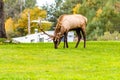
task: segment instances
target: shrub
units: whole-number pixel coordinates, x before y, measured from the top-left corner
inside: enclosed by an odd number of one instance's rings
[[[116,31],[114,33],[106,32],[105,32],[103,36],[102,36],[97,39],[103,41],[116,40],[116,41],[120,40],[120,33]]]
[[[0,44],[5,43],[3,42],[7,39],[3,38],[0,38]]]

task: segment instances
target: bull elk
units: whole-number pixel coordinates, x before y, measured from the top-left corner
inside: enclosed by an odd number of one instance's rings
[[[67,36],[69,31],[73,30],[76,31],[78,38],[78,40],[76,44],[75,48],[77,48],[83,34],[84,44],[84,49],[86,46],[86,31],[85,30],[87,22],[87,18],[82,15],[78,14],[74,14],[72,15],[61,15],[58,19],[58,21],[55,28],[54,35],[50,35],[48,34],[44,31],[43,30],[42,28],[41,30],[42,32],[47,35],[51,37],[52,37],[54,44],[54,48],[57,49],[59,44],[60,44],[62,38],[64,37],[64,49],[65,47],[68,48]],[[81,34],[82,32],[82,36]]]

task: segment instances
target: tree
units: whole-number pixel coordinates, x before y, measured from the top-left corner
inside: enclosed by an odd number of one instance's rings
[[[97,33],[97,36],[99,36],[103,35],[103,33],[109,30],[110,32],[119,31],[120,33],[120,27],[119,29],[120,23],[119,25],[120,19],[119,20],[120,16],[119,7],[118,5],[119,3],[118,1],[120,0],[108,0],[104,1],[100,0],[84,0],[80,6],[77,12],[79,13],[77,14],[81,14],[85,15],[88,19],[88,23],[87,30],[88,39],[93,39],[94,35],[95,37]]]
[[[0,0],[0,38],[6,38],[5,26],[4,21],[4,4],[3,0]]]
[[[46,18],[50,21],[54,22],[58,16],[59,14],[60,16],[59,11],[61,6],[63,2],[63,0],[55,0],[55,3],[54,3],[50,5],[46,4],[41,7],[47,11],[47,14],[48,18]]]
[[[73,14],[78,14],[80,12],[78,12],[81,4],[77,4],[73,9]]]
[[[30,12],[30,20],[32,21],[33,20],[37,20],[39,17],[44,19],[44,17],[45,19],[47,14],[46,11],[38,8],[39,7],[35,7],[31,9],[26,9],[22,12],[20,17],[15,23],[15,29],[16,27],[15,32],[16,30],[19,34],[19,36],[22,36],[27,34],[28,32],[28,12]],[[29,22],[31,23],[31,33],[34,33],[34,29],[36,28],[39,29],[38,25],[34,23]],[[42,24],[42,27],[47,30],[50,28],[51,24]]]
[[[81,3],[83,1],[81,0],[65,0],[65,1],[61,7],[60,10],[64,11],[61,13],[64,14],[72,14],[73,13],[73,9],[76,5]]]
[[[37,7],[35,7],[31,9],[28,8],[23,11],[18,19],[9,18],[7,19],[5,24],[6,24],[5,28],[6,26],[7,35],[9,38],[12,37],[20,36],[24,36],[24,35],[28,34],[28,11],[30,14],[30,24],[31,25],[30,29],[31,27],[30,32],[33,33],[34,33],[34,30],[37,29],[39,30],[38,24],[36,23],[32,23],[32,20],[37,20],[39,18],[43,19],[46,18],[46,14],[47,14],[45,10],[40,9]],[[45,22],[47,23],[42,23],[42,27],[46,30],[50,29],[51,23],[47,22],[49,23]]]
[[[23,7],[28,8],[33,8],[36,4],[36,0],[25,0],[25,6]]]
[[[14,22],[12,18],[8,18],[5,22],[5,26],[7,37],[9,38],[14,36],[14,31],[15,27]]]
[[[36,0],[4,0],[5,4],[5,8],[6,16],[5,14],[6,18],[12,17],[10,18],[15,18],[18,17],[16,18],[20,17],[20,13],[26,8],[33,8],[35,6],[36,2]]]

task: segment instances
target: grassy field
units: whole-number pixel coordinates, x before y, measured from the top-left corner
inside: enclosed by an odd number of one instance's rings
[[[120,80],[120,42],[87,42],[87,48],[84,49],[83,46],[83,42],[80,44],[78,48],[74,48],[75,44],[76,43],[69,43],[69,47],[68,49],[64,49],[63,46],[63,42],[61,45],[60,43],[59,49],[54,49],[52,43],[47,43],[27,44],[1,44],[0,47],[0,80]]]

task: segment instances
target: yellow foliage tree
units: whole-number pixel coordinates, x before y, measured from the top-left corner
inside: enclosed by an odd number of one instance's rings
[[[5,23],[5,27],[8,38],[9,36],[9,35],[13,33],[14,31],[14,26],[15,28],[14,22],[12,18],[8,18]]]
[[[19,18],[18,21],[16,25],[16,29],[23,35],[28,34],[27,33],[28,29],[27,31],[28,27],[27,29],[28,25],[28,11],[30,14],[30,20],[33,21],[31,20],[36,20],[40,17],[41,18],[46,18],[47,12],[44,10],[40,9],[37,7],[36,7],[32,9],[25,9],[21,14],[20,20]],[[31,32],[33,33],[35,28],[38,28],[38,25],[35,23],[31,23]],[[41,27],[45,27],[44,26],[47,27],[49,27],[45,29],[49,29],[51,25],[47,24],[45,24]],[[48,26],[46,26],[46,25],[47,25]],[[25,34],[23,34],[23,33],[24,33]]]
[[[78,14],[79,12],[80,4],[77,4],[73,9],[73,14]]]
[[[102,9],[100,7],[96,12],[96,16],[99,17],[100,17],[101,13],[102,13]]]

